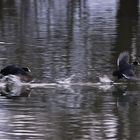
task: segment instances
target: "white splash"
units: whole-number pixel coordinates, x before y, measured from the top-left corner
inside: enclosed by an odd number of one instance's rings
[[[110,83],[113,83],[113,81],[106,75],[102,76],[104,77],[99,77],[99,81],[102,83],[108,83],[106,84]]]
[[[55,83],[23,83],[18,76],[12,75],[8,75],[3,78],[0,83],[0,87],[2,88],[3,95],[7,95],[11,97],[16,96],[22,96],[20,95],[24,92],[22,91],[27,91],[28,94],[30,90],[30,89],[37,88],[60,88],[68,90],[72,93],[75,93],[73,86],[88,86],[97,87],[106,91],[106,90],[110,89],[113,85],[114,84],[112,80],[106,75],[99,77],[99,82],[97,83],[86,83],[80,82],[76,83],[74,82],[75,80],[74,78],[77,76],[73,75],[69,76],[71,77],[65,78],[57,79]]]
[[[10,44],[14,44],[9,42],[4,42],[0,41],[0,45]]]
[[[71,86],[72,86],[72,81],[75,76],[76,75],[72,75],[69,77],[64,79],[60,79],[56,80],[57,87],[66,89],[70,91],[72,93],[74,93],[74,91]]]
[[[64,85],[68,86],[69,85],[70,86],[74,77],[75,77],[75,75],[71,75],[70,77],[63,79],[58,79],[57,78],[56,83],[61,86],[66,86]]]
[[[114,82],[106,75],[103,75],[105,76],[99,77],[100,85],[99,83],[99,88],[105,91],[109,90],[113,85],[112,83]]]
[[[3,77],[4,78],[0,81],[4,83],[5,83],[5,88],[4,86],[2,93],[3,91],[6,95],[15,96],[20,96],[21,91],[22,87],[22,82],[21,82],[19,77],[14,75],[10,75]]]

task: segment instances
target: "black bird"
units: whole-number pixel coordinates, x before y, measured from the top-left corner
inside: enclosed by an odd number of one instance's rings
[[[118,56],[117,63],[118,69],[113,72],[113,76],[117,77],[119,79],[124,78],[134,80],[140,80],[139,78],[137,78],[135,74],[133,69],[134,67],[135,66],[140,65],[140,64],[136,59],[133,63],[132,61],[132,64],[129,64],[129,54],[126,50],[125,52],[120,53],[119,58]]]
[[[30,82],[32,79],[31,72],[29,68],[27,67],[19,67],[14,65],[10,65],[8,66],[4,67],[6,68],[1,69],[0,74],[2,74],[4,76],[11,75],[15,75],[20,77],[21,81],[28,82]]]

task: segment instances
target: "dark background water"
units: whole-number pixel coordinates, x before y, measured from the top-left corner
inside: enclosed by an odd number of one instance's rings
[[[75,74],[74,82],[95,83],[99,82],[98,76],[106,75],[112,79],[112,72],[116,66],[116,60],[119,53],[125,50],[129,50],[132,59],[139,58],[140,33],[139,18],[139,0],[132,0],[66,0],[0,0],[0,66],[1,68],[9,64],[16,64],[22,66],[29,66],[36,82],[43,83],[55,83],[56,79],[67,78]],[[132,82],[122,81],[121,85],[107,86],[80,86],[76,85],[68,88],[36,88],[31,91],[31,96],[27,98],[12,99],[0,98],[0,139],[13,140],[37,139],[38,140],[94,140],[140,140],[140,131],[140,87],[138,82]],[[136,74],[140,73],[139,67]]]

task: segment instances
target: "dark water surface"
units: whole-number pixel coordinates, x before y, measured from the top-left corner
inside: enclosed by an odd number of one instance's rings
[[[135,82],[119,81],[121,84],[109,86],[110,85],[96,86],[88,85],[87,82],[94,83],[99,82],[98,77],[105,75],[112,79],[112,72],[116,66],[116,60],[119,53],[125,50],[130,52],[132,59],[139,58],[140,31],[139,20],[139,7],[138,0],[62,0],[0,0],[0,67],[10,64],[15,64],[30,67],[36,83],[54,83],[58,80],[68,78],[74,75],[72,82],[80,82],[85,84],[79,85],[43,88],[35,88],[31,91],[31,95],[27,98],[7,99],[1,95],[0,102],[0,139],[3,140],[75,140],[140,140],[140,82]],[[137,73],[139,76],[140,70],[137,67]]]

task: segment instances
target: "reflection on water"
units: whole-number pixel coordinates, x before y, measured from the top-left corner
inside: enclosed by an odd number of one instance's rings
[[[0,0],[0,66],[3,67],[8,64],[16,63],[18,65],[26,66],[30,67],[33,74],[35,83],[32,83],[32,89],[30,97],[7,99],[1,95],[0,102],[1,107],[0,112],[0,139],[13,140],[32,140],[57,140],[102,140],[111,139],[115,140],[120,139],[131,139],[140,140],[139,129],[140,124],[139,113],[140,100],[139,91],[139,82],[128,82],[124,80],[118,82],[119,84],[105,84],[103,78],[103,82],[99,84],[99,76],[103,75],[107,75],[110,80],[113,80],[112,76],[112,72],[115,68],[116,64],[116,59],[119,53],[124,50],[128,50],[133,58],[139,57],[139,6],[138,0],[133,1],[131,0],[93,0],[64,0],[59,1],[53,0]],[[48,85],[45,89],[43,85],[36,83],[47,83]],[[75,75],[74,79],[68,79],[71,75]],[[74,84],[69,85],[69,80],[73,82]],[[137,72],[138,74],[140,71],[138,67]]]

